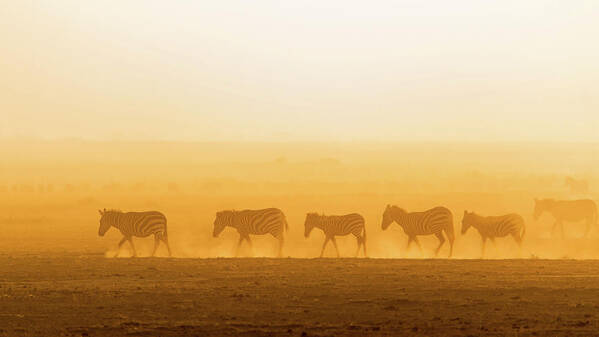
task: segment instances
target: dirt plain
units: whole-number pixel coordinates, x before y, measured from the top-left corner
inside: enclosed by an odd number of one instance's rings
[[[599,335],[599,261],[519,259],[515,260],[378,259],[219,258],[215,259],[109,258],[99,255],[59,254],[2,254],[0,261],[0,336],[244,336],[353,336],[376,335],[433,336],[588,336]]]

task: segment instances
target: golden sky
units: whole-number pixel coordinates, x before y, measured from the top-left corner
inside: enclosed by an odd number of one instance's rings
[[[0,0],[0,139],[14,137],[112,139],[274,141],[304,140],[453,141],[599,141],[599,1],[375,1],[157,1],[20,1]]]

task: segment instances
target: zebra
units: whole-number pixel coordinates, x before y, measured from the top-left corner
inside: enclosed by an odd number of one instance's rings
[[[242,211],[230,210],[220,211],[216,213],[216,217],[214,224],[213,237],[217,237],[227,226],[236,228],[240,236],[234,256],[238,256],[240,246],[245,239],[251,247],[252,245],[249,235],[259,235],[270,234],[279,240],[278,258],[282,256],[282,251],[284,243],[284,231],[288,231],[289,227],[284,214],[280,209],[274,208],[269,208],[258,210],[240,210]]]
[[[366,239],[365,220],[360,214],[355,213],[338,216],[332,216],[320,215],[316,213],[307,213],[305,223],[305,238],[308,238],[312,230],[316,227],[321,229],[325,234],[325,240],[321,250],[320,257],[322,258],[324,251],[329,240],[333,242],[338,258],[340,255],[336,241],[335,236],[344,236],[351,233],[356,237],[358,246],[355,255],[357,257],[361,247],[363,245],[364,257],[367,257]]]
[[[444,231],[449,241],[450,245],[449,257],[452,257],[454,239],[453,216],[450,210],[444,207],[436,207],[423,212],[407,212],[403,209],[394,205],[388,205],[383,213],[382,226],[382,231],[386,230],[394,221],[400,225],[408,236],[408,240],[406,250],[408,250],[412,241],[416,243],[421,251],[423,251],[417,238],[418,235],[429,235],[433,234],[441,241],[435,251],[435,257],[445,242]]]
[[[508,235],[512,236],[520,248],[521,248],[523,237],[526,231],[525,225],[523,217],[515,213],[499,216],[482,216],[472,212],[468,213],[465,209],[463,216],[461,234],[464,235],[471,226],[477,229],[482,238],[482,251],[481,255],[484,257],[486,240],[489,239],[494,243],[496,237],[504,237]]]
[[[570,193],[573,194],[581,194],[583,195],[588,194],[589,190],[589,185],[587,181],[585,180],[577,180],[571,177],[566,177],[564,185],[570,189]]]
[[[161,240],[165,243],[168,251],[169,256],[171,256],[171,250],[168,242],[167,225],[167,218],[160,212],[155,211],[139,212],[123,212],[119,210],[105,210],[99,210],[101,217],[100,219],[99,236],[104,236],[107,231],[112,227],[118,228],[124,237],[118,244],[118,249],[128,240],[133,251],[133,256],[137,256],[136,250],[132,238],[133,236],[140,237],[146,237],[153,234],[155,239],[155,245],[151,256],[154,256]],[[115,257],[119,255],[119,251],[117,251]]]
[[[536,199],[535,198],[534,217],[536,222],[544,212],[551,213],[556,220],[552,228],[552,235],[559,224],[561,231],[562,238],[564,238],[563,222],[565,221],[572,222],[585,220],[586,222],[584,237],[587,237],[591,224],[597,224],[598,216],[597,204],[592,200],[589,199],[573,200]]]

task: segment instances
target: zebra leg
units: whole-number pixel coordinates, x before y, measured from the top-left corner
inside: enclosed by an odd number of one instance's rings
[[[327,236],[326,235],[325,240],[322,247],[321,252],[319,257],[322,258],[325,250],[325,248],[327,244],[330,239],[330,238],[331,237]]]
[[[240,247],[244,239],[244,236],[240,235],[236,249],[235,253],[235,257],[238,257],[239,253]]]
[[[359,253],[362,243],[362,238],[358,236],[356,236],[357,242],[357,249],[355,255],[355,257],[358,257]]]
[[[368,257],[367,253],[366,242],[366,238],[365,234],[362,238],[362,243],[363,247],[364,255],[365,258]]]
[[[485,254],[485,249],[487,237],[486,236],[482,236],[482,242],[481,255],[481,259],[484,258]]]
[[[282,253],[284,242],[284,237],[282,233],[278,236],[279,244],[278,257],[282,257]]]
[[[439,245],[435,251],[435,256],[437,256],[439,252],[445,241],[444,234],[443,236],[442,232],[437,232],[435,234],[439,240],[440,241]]]
[[[121,241],[120,241],[118,245],[117,252],[115,255],[115,257],[118,257],[120,250],[120,249],[125,242],[127,241],[127,237],[123,237]]]
[[[133,253],[133,257],[137,257],[137,255],[135,247],[133,242],[132,237],[129,237],[128,239],[130,243]]]
[[[515,241],[518,245],[521,250],[522,247],[522,239],[519,233],[517,232],[513,232],[512,235]]]
[[[160,238],[159,238],[158,234],[153,235],[155,236],[155,243],[153,251],[151,256],[154,257],[160,242]]]
[[[338,259],[340,257],[340,255],[336,241],[336,238],[333,236],[331,239],[331,240],[333,243],[336,250],[337,256]]]
[[[409,250],[411,243],[413,239],[413,238],[414,237],[410,236],[409,235],[407,244],[406,249],[406,253],[410,251]]]
[[[489,238],[493,244],[496,250],[497,247],[495,239],[495,237],[489,237]]]
[[[249,235],[248,233],[245,237],[245,239],[248,243],[250,248],[250,253],[253,258],[253,246],[251,240],[249,236]]]
[[[417,245],[422,256],[423,252],[422,249],[421,244],[420,244],[418,239],[416,235],[415,237],[414,235],[413,240]]]
[[[523,256],[522,255],[522,239],[519,232],[513,232],[512,235],[519,248],[519,257]]]
[[[162,239],[163,241],[166,245],[168,252],[170,258],[172,255],[170,247],[168,241],[168,237],[167,235],[163,235]]]

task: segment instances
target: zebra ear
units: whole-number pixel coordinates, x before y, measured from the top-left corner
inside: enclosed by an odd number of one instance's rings
[[[100,215],[103,215],[103,211],[102,210],[98,210]]]

